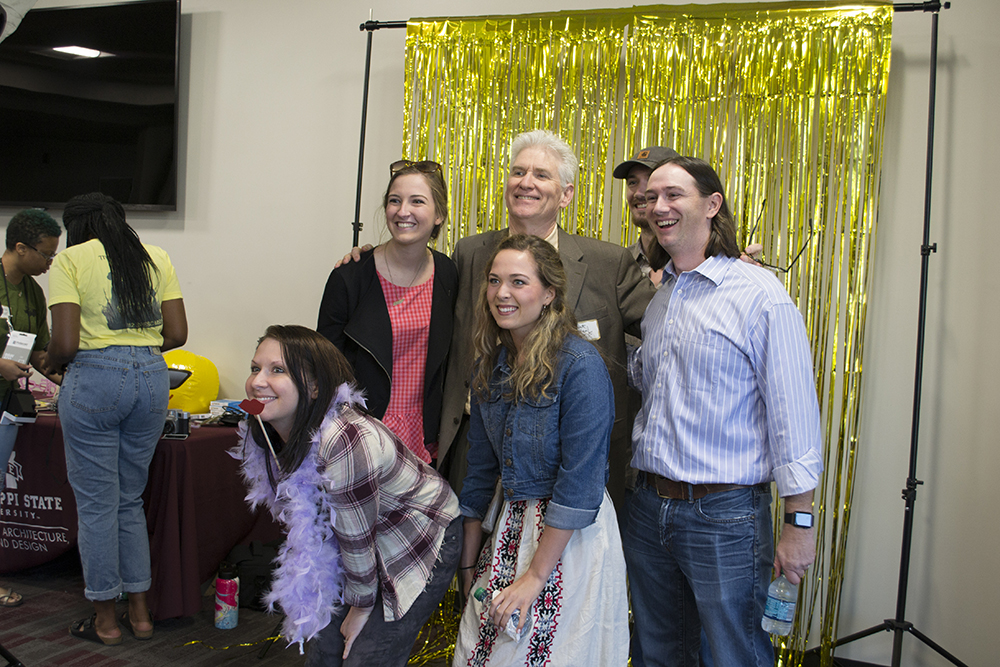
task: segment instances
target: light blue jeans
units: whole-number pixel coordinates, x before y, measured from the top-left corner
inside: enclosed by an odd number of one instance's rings
[[[169,398],[167,367],[157,347],[112,346],[98,350],[79,351],[65,374],[58,402],[58,411],[63,431],[68,477],[76,499],[78,514],[78,542],[85,582],[85,596],[92,601],[112,600],[122,592],[144,592],[150,587],[151,577],[147,529],[141,496],[146,485],[149,465],[162,432]]]
[[[623,546],[628,570],[636,632],[646,667],[698,667],[702,630],[710,646],[712,659],[720,667],[774,667],[774,656],[769,635],[760,627],[773,560],[773,533],[770,514],[771,491],[760,486],[710,494],[696,501],[662,499],[640,474],[640,482],[630,500],[628,525]]]

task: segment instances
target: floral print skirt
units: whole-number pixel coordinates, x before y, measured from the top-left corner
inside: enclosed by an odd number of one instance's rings
[[[460,623],[453,667],[506,666],[564,666],[599,665],[603,667],[623,667],[627,664],[629,647],[625,564],[614,506],[606,491],[596,521],[586,528],[574,531],[559,561],[532,607],[532,628],[520,641],[514,640],[490,621],[487,614],[488,606],[470,595]],[[476,566],[472,589],[500,590],[509,585],[528,568],[543,530],[548,498],[503,503],[494,533],[484,547]]]

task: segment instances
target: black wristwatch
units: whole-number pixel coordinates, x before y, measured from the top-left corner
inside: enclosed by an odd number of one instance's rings
[[[812,514],[808,512],[797,511],[785,513],[784,521],[786,523],[799,528],[812,528],[814,524],[814,518]]]

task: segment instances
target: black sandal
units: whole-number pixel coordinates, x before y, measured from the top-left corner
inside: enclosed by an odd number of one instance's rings
[[[126,609],[119,618],[120,624],[124,627],[138,640],[148,640],[152,638],[153,634],[153,629],[145,631],[138,631],[132,626],[128,611]],[[150,621],[152,624],[152,615],[150,612]]]
[[[6,594],[0,595],[0,607],[9,607],[7,608],[17,607],[23,604],[23,598],[16,592],[12,588],[8,588]]]
[[[95,623],[96,619],[96,613],[87,619],[82,619],[72,624],[69,629],[70,635],[89,641],[109,646],[120,645],[123,640],[123,636],[111,638],[105,638],[100,636],[97,631]]]

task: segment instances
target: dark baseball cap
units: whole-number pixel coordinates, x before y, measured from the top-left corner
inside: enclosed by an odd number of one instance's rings
[[[613,173],[613,177],[617,179],[626,179],[633,166],[640,165],[652,169],[661,162],[669,158],[680,156],[677,152],[671,148],[660,146],[651,146],[643,149],[637,152],[633,158],[622,163],[615,167]]]

